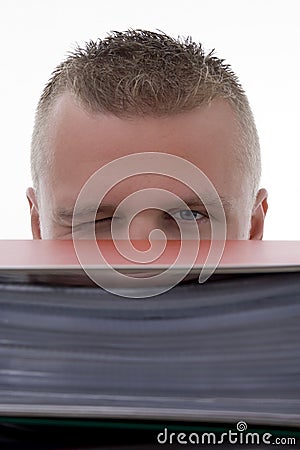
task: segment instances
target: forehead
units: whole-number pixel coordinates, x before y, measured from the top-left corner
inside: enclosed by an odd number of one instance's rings
[[[239,143],[239,128],[236,117],[230,105],[225,101],[220,99],[194,110],[167,117],[145,117],[121,118],[106,114],[89,114],[75,102],[70,94],[65,93],[56,102],[48,119],[45,143],[48,163],[48,169],[40,182],[40,190],[45,202],[54,209],[74,204],[83,185],[93,173],[113,160],[136,153],[151,152],[161,152],[181,157],[191,162],[207,176],[223,198],[233,198],[241,195],[241,175],[237,169],[236,154]],[[118,202],[121,197],[128,195],[138,189],[152,187],[159,187],[173,191],[180,195],[188,195],[188,187],[169,178],[148,174],[129,179],[111,193],[110,202]],[[126,162],[116,167],[120,177],[126,169]]]

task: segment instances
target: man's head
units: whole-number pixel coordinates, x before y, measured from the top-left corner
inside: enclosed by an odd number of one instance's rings
[[[26,190],[30,206],[33,238],[71,239],[72,211],[81,188],[93,173],[111,161],[130,154],[149,152],[160,152],[182,157],[196,165],[212,182],[224,204],[229,239],[262,239],[264,217],[267,210],[267,194],[264,189],[258,190],[261,171],[260,149],[256,128],[246,95],[230,67],[211,53],[206,56],[201,46],[189,40],[176,40],[164,34],[138,30],[123,32],[114,32],[103,40],[88,43],[84,49],[79,48],[55,69],[39,100],[33,134],[31,161],[33,187]],[[191,201],[192,193],[189,187],[171,178],[151,173],[130,178],[115,186],[107,195],[97,216],[96,233],[99,238],[110,238],[110,218],[121,201],[139,189],[158,188],[167,190],[188,201],[191,211],[176,211],[159,200],[157,207],[140,212],[132,221],[130,231],[132,238],[146,239],[153,228],[161,228],[169,238],[178,238],[178,230],[174,218],[185,224],[195,217],[199,225],[201,237],[209,238],[209,224],[203,204]],[[84,222],[89,219],[83,217],[81,227],[84,235]],[[159,209],[161,205],[168,213]]]

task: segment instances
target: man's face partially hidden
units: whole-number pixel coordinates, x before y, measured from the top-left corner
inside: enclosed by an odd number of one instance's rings
[[[215,100],[208,106],[204,106],[199,109],[163,118],[141,117],[122,119],[112,115],[100,114],[88,114],[76,104],[69,93],[65,93],[57,101],[49,117],[45,142],[47,154],[50,158],[49,171],[41,178],[38,203],[33,189],[29,188],[27,192],[31,213],[32,234],[35,239],[72,239],[72,213],[79,192],[91,175],[106,164],[116,159],[127,155],[146,152],[160,152],[181,157],[189,161],[199,168],[209,179],[214,186],[222,201],[227,221],[227,239],[261,239],[263,235],[263,225],[267,207],[267,192],[262,188],[258,193],[253,206],[250,181],[238,164],[236,148],[239,130],[232,108],[223,100]],[[185,231],[196,219],[201,239],[210,239],[211,228],[206,209],[190,188],[179,181],[165,176],[150,173],[146,175],[137,175],[119,183],[106,195],[96,216],[95,232],[98,239],[111,239],[111,219],[120,202],[138,190],[154,188],[170,191],[186,202],[190,209],[176,208],[175,204],[170,204],[156,192],[157,208],[153,207],[140,212],[132,219],[129,229],[130,239],[148,239],[151,231],[155,229],[161,229],[169,239],[181,239],[175,219]],[[84,238],[86,229],[91,217],[87,214],[81,216],[77,229],[80,237]],[[119,229],[126,226],[128,219],[124,210],[116,222]],[[120,180],[123,175],[120,165]],[[145,206],[141,202],[140,211]]]

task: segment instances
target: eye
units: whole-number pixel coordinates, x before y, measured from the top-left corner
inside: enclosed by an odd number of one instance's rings
[[[206,219],[207,217],[203,214],[197,211],[186,209],[188,210],[180,210],[176,212],[170,213],[169,213],[173,218],[181,220],[190,221],[195,220]]]
[[[100,223],[105,223],[110,222],[112,221],[112,217],[107,217],[105,218],[99,219],[95,221],[95,224]]]

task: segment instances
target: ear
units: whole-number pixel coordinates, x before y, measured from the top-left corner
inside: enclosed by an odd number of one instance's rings
[[[257,194],[254,206],[252,211],[251,222],[251,228],[249,234],[249,240],[262,240],[263,236],[264,222],[265,218],[268,208],[268,201],[267,203],[268,192],[264,189],[260,189]]]
[[[34,189],[30,187],[26,191],[26,195],[29,203],[31,220],[31,227],[33,239],[41,239],[40,224],[39,216],[38,207],[36,196]]]

